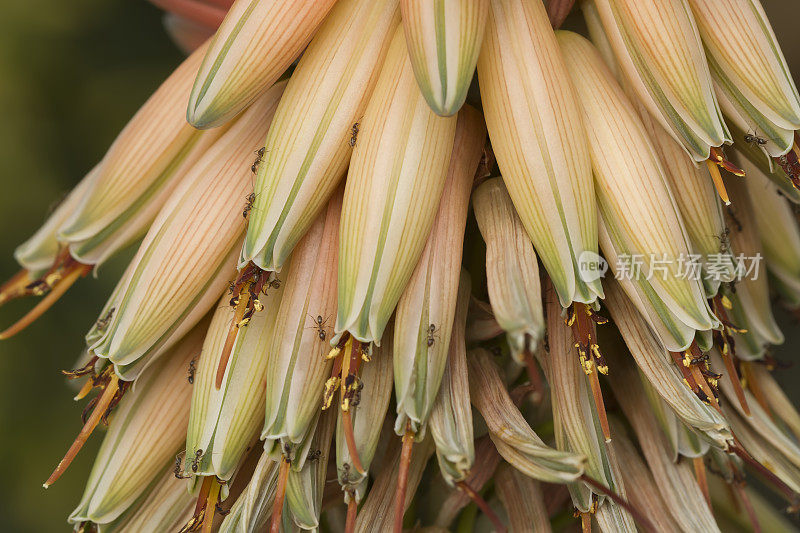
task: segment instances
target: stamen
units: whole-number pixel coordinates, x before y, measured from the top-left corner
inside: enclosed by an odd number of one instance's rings
[[[397,487],[395,495],[394,508],[394,516],[393,533],[403,533],[403,520],[405,509],[405,503],[409,472],[415,435],[411,428],[411,424],[409,420],[406,425],[406,431],[402,439],[402,444]]]
[[[726,206],[731,204],[731,203],[719,170],[716,164],[710,159],[706,161],[710,175],[711,175],[714,186],[720,198]]]
[[[591,533],[591,513],[579,513],[581,521],[581,529],[582,533]]]
[[[44,484],[44,488],[47,488],[55,482],[64,472],[73,460],[100,421],[104,417],[119,389],[119,378],[113,374],[100,397],[94,410],[64,457]]]
[[[477,506],[490,520],[492,522],[497,533],[504,533],[508,530],[494,511],[483,498],[482,496],[473,489],[470,486],[466,481],[461,481],[456,483],[457,487],[468,495],[470,498]]]
[[[281,525],[281,520],[290,466],[290,460],[286,457],[282,457],[281,461],[275,497],[273,503],[272,516],[270,528],[270,533],[280,533]]]
[[[214,517],[221,488],[221,484],[216,480],[215,476],[209,476],[211,483],[208,497],[206,501],[204,516],[203,521],[202,533],[211,533],[213,526]]]
[[[774,419],[774,414],[770,408],[760,384],[756,378],[756,376],[751,367],[752,363],[750,362],[742,361],[740,363],[742,371],[742,376],[748,388],[753,394],[759,404],[770,417]]]
[[[750,455],[745,449],[741,447],[737,441],[733,445],[729,446],[728,452],[734,453],[750,466],[771,485],[791,504],[791,508],[796,510],[797,506],[800,505],[800,495],[796,492],[779,478],[770,470]]]
[[[53,286],[51,291],[32,309],[18,321],[0,334],[0,340],[8,339],[23,330],[36,320],[54,304],[79,278],[84,276],[92,270],[93,266],[74,261],[64,269],[64,274]]]
[[[343,429],[348,450],[354,468],[361,474],[365,474],[365,470],[360,460],[359,453],[356,445],[350,408],[353,384],[348,382],[351,378],[355,378],[360,362],[358,341],[349,338],[345,345],[345,350],[342,359],[342,367],[341,374],[344,378],[345,385],[340,387],[341,397],[341,405]],[[351,366],[353,370],[351,373]]]
[[[736,328],[730,324],[726,310],[731,308],[726,306],[720,295],[717,295],[712,301],[715,314],[718,316],[723,325],[722,331],[718,332],[718,344],[720,344],[721,357],[726,367],[726,370],[733,385],[736,396],[745,414],[750,417],[750,411],[739,376],[734,363],[735,351],[735,345],[730,333],[731,330],[741,332],[741,328]]]
[[[94,386],[94,380],[92,376],[89,376],[84,384],[74,398],[75,401],[78,401],[87,396]]]
[[[227,366],[240,329],[239,325],[242,320],[247,308],[248,301],[244,298],[239,298],[235,310],[231,325],[228,331],[220,360],[218,364],[217,371],[215,378],[215,388],[219,390],[223,381]]]
[[[571,315],[566,323],[572,327],[575,346],[579,356],[580,363],[589,381],[597,413],[606,442],[611,442],[610,429],[598,376],[598,372],[606,374],[608,369],[596,343],[593,339],[596,338],[596,331],[595,324],[608,322],[597,314],[588,305],[580,303],[573,303],[570,310]]]

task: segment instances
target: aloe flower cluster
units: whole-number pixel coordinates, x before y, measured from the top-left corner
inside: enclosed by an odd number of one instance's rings
[[[0,303],[30,295],[41,299],[0,338],[19,334],[78,280],[133,243],[139,247],[94,324],[87,324],[85,354],[66,376],[79,382],[78,401],[88,397],[82,429],[44,486],[56,482],[89,438],[103,439],[83,494],[68,520],[78,531],[498,531],[551,531],[580,525],[583,531],[783,531],[793,527],[784,513],[800,510],[800,414],[772,375],[784,367],[770,352],[785,339],[775,320],[773,302],[800,316],[800,98],[760,0],[382,0],[152,0],[167,11],[166,28],[188,56],[142,106],[100,160],[31,238],[15,250],[21,271],[0,288]],[[567,16],[585,20],[586,36],[559,29]],[[777,507],[750,483],[774,491]]]

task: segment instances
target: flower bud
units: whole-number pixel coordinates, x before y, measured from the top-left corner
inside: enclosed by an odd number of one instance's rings
[[[442,118],[432,112],[416,86],[402,30],[397,28],[378,80],[365,112],[357,147],[353,154],[345,190],[340,232],[337,337],[346,331],[358,341],[380,343],[383,332],[422,252],[433,222],[445,182],[456,129],[456,117]]]
[[[514,205],[545,268],[553,281],[562,306],[567,307],[573,302],[592,303],[603,295],[600,280],[584,281],[578,273],[578,261],[584,252],[597,253],[597,214],[589,155],[581,113],[543,3],[518,0],[491,0],[487,27],[477,67],[486,122],[499,167]]]
[[[206,49],[204,45],[182,63],[147,101],[118,136],[104,157],[103,166],[95,182],[72,217],[59,228],[59,239],[70,243],[102,238],[106,234],[118,231],[141,210],[158,209],[169,197],[169,193],[164,193],[165,188],[174,189],[177,180],[172,179],[175,168],[180,165],[200,136],[186,121],[181,109],[187,101],[192,82]],[[154,200],[158,200],[158,205],[153,206]]]
[[[731,136],[724,122],[714,93],[711,76],[695,21],[685,0],[594,0],[597,12],[620,69],[629,87],[651,114],[684,148],[698,162],[709,159],[711,149],[732,141]]]
[[[773,158],[786,154],[794,145],[794,131],[800,129],[800,97],[774,33],[759,0],[688,0],[700,33],[723,110],[731,118],[737,114],[727,113],[726,104],[733,107],[747,118],[743,121],[736,121],[740,128],[752,129],[745,133],[764,140],[752,140]],[[736,143],[748,141],[743,137],[734,139]]]
[[[287,257],[323,208],[346,172],[352,151],[358,140],[365,108],[376,82],[390,43],[400,23],[398,0],[339,0],[305,51],[288,83],[267,136],[262,160],[258,163],[253,207],[249,215],[248,229],[240,260],[240,266],[252,261],[265,271],[279,271]]]
[[[436,453],[442,476],[451,485],[466,478],[474,462],[474,444],[473,423],[469,391],[469,384],[464,336],[471,284],[469,275],[462,270],[452,334],[449,344],[446,363],[440,388],[430,414],[430,428],[436,447]]]
[[[97,456],[81,501],[68,520],[72,523],[90,521],[99,524],[112,522],[131,506],[163,469],[165,464],[171,462],[184,437],[188,419],[192,386],[187,382],[186,373],[190,361],[197,358],[208,322],[204,321],[196,326],[181,342],[139,377],[134,387],[127,391],[117,407]]]
[[[480,185],[473,194],[473,206],[478,225],[486,245],[486,275],[491,307],[498,324],[505,330],[512,358],[520,364],[525,364],[525,352],[533,353],[545,333],[538,265],[536,254],[504,184],[501,178],[492,178]]]
[[[320,215],[292,254],[291,264],[286,275],[280,309],[277,314],[275,331],[266,354],[266,413],[261,439],[282,441],[281,450],[288,446],[293,448],[303,442],[319,414],[325,381],[331,374],[332,361],[325,359],[330,347],[327,341],[332,335],[332,321],[336,305],[337,281],[338,239],[342,196],[341,190],[330,201],[327,210]]]
[[[513,466],[529,476],[539,480],[551,483],[562,483],[574,481],[583,474],[587,458],[581,454],[553,449],[546,445],[532,429],[510,398],[498,370],[489,353],[481,348],[468,352],[470,392],[472,402],[482,416],[488,428],[492,440],[501,456]]]
[[[660,161],[635,110],[590,42],[574,33],[559,31],[558,39],[581,103],[588,133],[601,221],[601,242],[603,250],[617,277],[629,277],[622,286],[636,294],[633,299],[652,323],[670,350],[679,351],[688,348],[698,331],[711,330],[719,325],[708,305],[701,281],[680,271],[690,257],[691,249],[680,215],[674,202]],[[620,272],[621,266],[632,268],[632,272]]]
[[[186,440],[186,456],[192,460],[185,463],[184,472],[189,475],[205,476],[212,475],[223,481],[230,480],[246,449],[261,428],[262,412],[266,394],[265,385],[268,349],[275,327],[283,291],[282,285],[258,299],[263,308],[245,324],[240,323],[220,389],[215,386],[219,361],[224,356],[226,342],[235,310],[228,303],[229,297],[223,296],[215,313],[204,342],[202,358],[197,368],[192,399],[192,405]]]
[[[208,46],[191,90],[185,119],[194,127],[204,129],[216,127],[226,122],[249,105],[273,85],[307,45],[312,36],[336,0],[320,0],[312,2],[298,2],[291,0],[239,0],[234,3]]]
[[[247,167],[247,155],[264,135],[284,86],[280,83],[270,90],[235,123],[193,167],[156,219],[133,260],[135,265],[104,337],[91,347],[97,354],[122,367],[132,365],[154,350],[177,328],[191,324],[205,314],[217,300],[230,276],[227,269],[234,264],[244,227],[241,210],[251,182]]]
[[[438,392],[446,361],[459,291],[459,281],[465,228],[473,179],[479,162],[486,135],[480,114],[468,105],[459,113],[455,139],[448,172],[438,210],[420,259],[398,303],[395,319],[393,357],[396,398],[398,416],[395,423],[396,432],[403,436],[408,422],[418,441],[423,437],[429,414]]]
[[[433,111],[442,116],[453,116],[464,103],[476,66],[485,28],[489,0],[448,0],[436,3],[425,0],[401,0],[401,6],[408,51],[420,90]]]

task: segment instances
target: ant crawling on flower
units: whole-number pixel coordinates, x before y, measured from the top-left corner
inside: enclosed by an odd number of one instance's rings
[[[263,157],[265,153],[265,147],[261,147],[260,149],[255,152],[254,152],[257,156],[256,160],[253,163],[251,167],[251,172],[255,174],[255,172],[256,174],[259,167]]]
[[[307,456],[307,460],[310,461],[316,461],[320,458],[322,454],[322,450],[316,449],[318,450],[310,450]]]
[[[730,228],[726,226],[723,232],[719,235],[715,235],[715,238],[720,241],[720,248],[719,253],[727,253],[730,249]]]
[[[108,312],[103,318],[98,319],[95,325],[96,329],[101,330],[105,330],[109,324],[113,316],[116,309],[114,306]]]
[[[194,378],[196,370],[196,359],[192,359],[189,364],[188,373],[188,377],[187,379],[189,384],[193,384],[194,382]]]
[[[173,473],[175,478],[180,479],[187,479],[192,476],[182,474],[181,464],[185,455],[185,450],[176,455],[174,468]]]
[[[357,140],[357,136],[359,132],[360,122],[355,122],[351,128],[351,137],[349,141],[349,145],[352,147],[356,146],[355,145]]]
[[[318,334],[319,339],[322,341],[326,340],[326,335],[325,326],[327,322],[327,318],[323,319],[322,315],[318,315],[315,320],[314,317],[310,315],[308,315],[315,323],[314,325],[309,327],[316,329]]]
[[[753,145],[764,146],[769,142],[767,140],[759,136],[755,130],[752,134],[748,133],[744,135],[744,141],[749,144]]]
[[[434,324],[430,324],[427,331],[427,346],[431,347],[435,344],[435,339],[438,338],[438,328]]]
[[[200,461],[204,453],[202,449],[197,449],[199,450],[196,450],[194,459],[192,460],[191,467],[192,471],[196,473],[198,470]]]
[[[248,195],[246,199],[246,204],[244,209],[242,213],[242,217],[246,219],[249,213],[253,208],[254,203],[257,195],[253,192]]]

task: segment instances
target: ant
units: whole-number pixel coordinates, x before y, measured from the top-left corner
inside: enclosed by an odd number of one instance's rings
[[[257,156],[256,160],[253,163],[251,167],[251,173],[256,174],[260,164],[265,153],[265,147],[261,147],[260,149],[254,152]]]
[[[427,346],[432,348],[438,335],[437,333],[439,328],[436,327],[435,324],[430,324],[427,330]]]
[[[309,461],[316,461],[320,458],[322,454],[322,450],[316,449],[318,450],[312,450],[308,452],[307,459]]]
[[[194,383],[194,378],[196,370],[196,358],[191,360],[189,364],[188,375],[188,381],[189,385]]]
[[[359,133],[360,122],[355,122],[351,128],[351,137],[349,141],[349,146],[354,147],[356,143],[358,133]]]
[[[199,463],[204,453],[202,449],[197,449],[199,450],[196,450],[194,459],[192,460],[191,467],[192,471],[196,473],[198,471],[199,467]]]
[[[325,326],[327,322],[327,318],[323,319],[322,315],[318,315],[315,320],[312,315],[307,315],[313,319],[316,325],[310,327],[317,329],[318,336],[321,341],[326,341],[326,335]]]
[[[727,205],[726,209],[728,215],[736,226],[736,231],[740,233],[743,229],[743,225],[736,215],[732,207]]]
[[[246,199],[246,205],[242,213],[242,217],[246,219],[249,213],[253,208],[254,203],[257,195],[253,192],[248,195]]]
[[[112,318],[116,308],[112,307],[104,317],[97,320],[95,326],[98,330],[102,330],[106,329]]]
[[[180,479],[187,479],[192,476],[182,474],[181,470],[181,466],[183,459],[185,456],[185,450],[176,455],[175,462],[173,473],[175,478]]]
[[[767,140],[757,135],[756,130],[752,134],[748,133],[744,135],[744,141],[749,144],[756,144],[760,146],[765,146],[768,142]]]
[[[720,241],[720,253],[727,253],[730,249],[730,228],[726,226],[723,232],[719,235],[715,235],[715,238]]]

